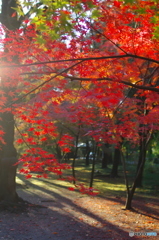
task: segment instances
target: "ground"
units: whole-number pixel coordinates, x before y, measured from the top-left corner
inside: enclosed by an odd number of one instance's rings
[[[159,211],[158,205],[159,201],[155,198],[135,198],[133,204],[135,211],[128,211],[122,210],[125,201],[125,197],[113,196],[102,198],[102,196],[94,197],[83,195],[77,192],[68,191],[64,185],[60,187],[60,181],[49,181],[49,179],[45,179],[44,181],[32,179],[31,181],[25,180],[22,175],[18,175],[18,181],[17,190],[19,195],[30,203],[27,211],[25,212],[17,211],[16,207],[11,211],[0,211],[0,239],[9,240],[47,240],[51,239],[56,240],[106,240],[148,239],[159,239],[159,237],[146,237],[142,236],[138,237],[129,237],[129,232],[158,232]]]

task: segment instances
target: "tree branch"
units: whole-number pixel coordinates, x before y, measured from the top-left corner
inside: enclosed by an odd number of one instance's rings
[[[87,61],[98,60],[113,59],[128,58],[132,58],[139,59],[152,62],[159,64],[159,61],[157,60],[146,57],[130,54],[126,54],[124,55],[125,54],[121,55],[105,56],[97,57],[93,57],[79,58],[65,59],[49,61],[40,62],[36,62],[28,64],[24,64],[8,65],[1,65],[0,68],[9,68],[22,67],[26,67],[36,65],[41,65],[55,63],[69,62],[73,61],[71,62],[78,61]]]
[[[38,89],[43,86],[47,83],[51,81],[55,78],[62,75],[64,73],[65,73],[74,67],[82,62],[81,60],[80,62],[78,62],[63,70],[55,75],[44,82],[40,84],[36,87],[21,97],[7,105],[4,107],[9,107],[23,99],[27,96],[34,92]]]
[[[109,41],[117,48],[126,54],[128,53],[117,44],[114,42],[104,34],[97,29],[91,24],[89,24],[89,21],[88,23],[93,30],[97,33],[104,37],[105,39]]]
[[[138,85],[125,81],[122,80],[120,81],[110,78],[106,77],[102,78],[82,78],[67,76],[67,78],[71,79],[71,81],[77,80],[80,81],[105,81],[105,80],[108,81],[121,83],[125,85],[131,86],[131,87],[139,89],[148,90],[156,92],[159,92],[159,88],[157,88],[149,86]]]

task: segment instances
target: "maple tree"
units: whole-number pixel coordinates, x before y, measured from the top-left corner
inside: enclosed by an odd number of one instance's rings
[[[79,137],[88,137],[94,140],[97,146],[104,144],[113,144],[121,154],[124,167],[125,163],[122,147],[123,142],[139,145],[140,150],[138,170],[132,188],[129,185],[125,167],[124,168],[127,191],[126,209],[130,209],[133,196],[138,182],[141,178],[146,156],[147,146],[153,132],[158,130],[158,103],[159,99],[158,76],[158,41],[154,34],[154,30],[157,26],[157,22],[151,20],[156,12],[156,3],[147,1],[138,1],[137,5],[124,4],[120,1],[97,1],[69,1],[57,2],[43,1],[37,4],[25,2],[30,11],[24,16],[20,14],[22,8],[13,1],[13,5],[9,6],[9,1],[2,1],[2,11],[1,22],[6,27],[1,27],[1,33],[5,32],[5,36],[2,40],[4,50],[1,53],[1,67],[2,71],[1,84],[1,107],[2,145],[0,181],[1,194],[0,199],[7,201],[17,201],[18,197],[15,190],[15,182],[17,155],[13,144],[14,136],[14,116],[21,122],[25,122],[25,130],[23,134],[16,124],[16,128],[20,135],[17,143],[27,145],[26,151],[19,160],[25,164],[21,171],[27,178],[31,178],[31,172],[38,172],[37,177],[48,177],[46,171],[53,172],[59,175],[70,166],[59,161],[53,153],[46,148],[47,144],[56,144],[61,159],[61,152],[68,153],[75,143],[75,154],[74,161],[77,154],[77,148]],[[97,194],[92,190],[93,181],[90,189],[81,184],[77,186],[82,193]],[[60,117],[66,125],[65,130],[60,131],[58,126]],[[26,19],[31,13],[37,13],[34,19]],[[73,169],[73,177],[68,177],[75,182],[75,175]],[[138,11],[144,7],[146,11]],[[5,19],[4,14],[10,18]],[[92,180],[94,170],[92,167]],[[65,123],[70,123],[71,128]],[[22,22],[24,26],[20,28]],[[9,68],[12,72],[11,76]],[[8,186],[8,178],[10,181]]]

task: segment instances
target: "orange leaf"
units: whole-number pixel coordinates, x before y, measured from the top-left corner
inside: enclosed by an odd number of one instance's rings
[[[10,16],[12,17],[16,17],[16,13],[17,15],[16,11]]]

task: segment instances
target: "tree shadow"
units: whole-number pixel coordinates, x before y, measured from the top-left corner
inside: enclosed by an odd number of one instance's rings
[[[159,220],[159,211],[157,211],[157,207],[159,202],[157,199],[147,198],[135,196],[132,203],[133,207],[133,211],[139,214],[141,214],[145,216],[148,216],[154,219]],[[125,203],[126,199],[122,197],[118,196],[114,196],[109,197],[109,196],[104,197],[100,195],[99,194],[98,198],[104,199],[118,203],[124,206],[125,206]],[[49,185],[53,187],[61,188],[65,189],[69,188],[67,186],[63,186],[52,181],[53,182],[51,182],[46,179],[37,179],[41,182],[44,182]],[[155,206],[156,204],[156,208],[155,209],[151,207],[146,205],[146,201],[153,202]],[[28,185],[32,185],[30,184],[32,183],[26,180],[24,180],[28,182]],[[23,179],[22,175],[17,175],[22,179]],[[32,178],[38,180],[36,179],[38,178],[34,177]],[[75,190],[75,192],[78,192],[78,190]],[[116,194],[118,194],[118,191],[116,191]],[[142,205],[141,203],[142,201]],[[44,190],[45,192],[45,189]]]
[[[36,189],[34,193],[34,198],[40,198],[36,191],[39,191],[45,194],[40,197],[41,203],[47,205],[49,209],[40,209],[38,214],[45,214],[49,216],[53,216],[53,218],[57,224],[59,234],[55,236],[55,234],[52,239],[71,240],[95,239],[99,239],[103,240],[106,239],[110,240],[115,238],[116,239],[129,239],[128,233],[116,225],[106,221],[96,214],[89,211],[87,209],[75,204],[71,199],[67,197],[60,194],[60,185],[55,184],[56,190],[58,187],[59,192],[54,191],[53,187],[54,183],[51,183],[53,189],[45,189],[44,186],[35,185],[34,183],[29,182],[29,187]],[[25,191],[25,196],[29,195],[29,189],[23,189],[20,191]],[[65,236],[66,237],[62,238],[62,233],[63,235],[65,230]],[[49,202],[48,196],[53,200]],[[23,176],[17,176],[20,178],[23,180]],[[68,236],[67,235],[66,231],[69,231]],[[134,237],[130,239],[138,239]],[[49,239],[48,237],[44,239]]]
[[[151,219],[159,220],[159,210],[158,206],[159,204],[159,200],[150,198],[145,199],[144,197],[139,197],[135,196],[132,202],[133,209],[132,210],[137,213],[146,216],[153,218]],[[125,201],[126,200],[120,197],[111,197],[105,196],[107,197],[100,196],[100,198],[101,198],[115,202],[123,205],[124,207]],[[149,206],[147,206],[147,202],[150,202],[150,205],[153,205],[153,207]]]
[[[144,199],[143,197],[136,197],[134,200],[134,211],[139,214],[141,214],[145,216],[150,217],[154,219],[159,220],[159,209],[158,204],[159,206],[159,200],[155,199],[149,198]]]

